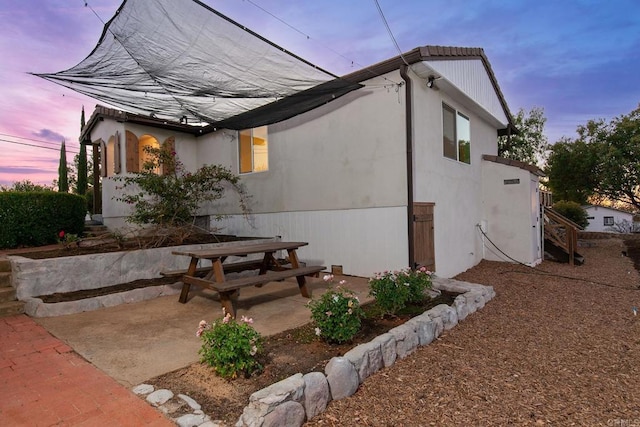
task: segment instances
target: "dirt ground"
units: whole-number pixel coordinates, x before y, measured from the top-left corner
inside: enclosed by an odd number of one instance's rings
[[[307,426],[474,426],[478,425],[593,426],[640,426],[640,323],[632,308],[640,306],[640,277],[628,255],[635,256],[640,252],[640,240],[632,240],[609,239],[589,241],[593,246],[579,248],[587,261],[581,267],[545,262],[535,269],[497,262],[484,262],[456,278],[494,286],[498,296],[482,310],[474,314],[432,344],[369,378],[352,397],[331,403],[326,411],[309,422]]]

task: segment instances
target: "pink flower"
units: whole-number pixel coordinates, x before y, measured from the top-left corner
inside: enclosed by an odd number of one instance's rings
[[[199,326],[201,328],[205,328],[207,326],[207,322],[205,320],[201,320],[203,321],[200,321]]]
[[[346,284],[347,283],[346,280],[340,280],[339,284],[342,285]]]
[[[222,322],[225,324],[228,323],[231,319],[231,314],[229,313],[227,313],[223,319],[222,318]]]
[[[242,316],[241,319],[241,321],[247,323],[247,324],[251,324],[253,323],[253,319],[251,318],[245,317],[247,316]]]
[[[326,282],[333,280],[334,276],[330,274],[326,274],[328,275],[324,275],[323,280]]]
[[[64,230],[61,230],[58,235],[60,239],[63,239],[65,235],[65,234]]]

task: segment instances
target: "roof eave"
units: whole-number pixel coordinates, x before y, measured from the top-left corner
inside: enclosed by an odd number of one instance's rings
[[[492,69],[489,61],[482,48],[438,46],[427,45],[415,48],[403,54],[383,61],[349,74],[342,76],[341,78],[350,82],[359,83],[369,79],[374,78],[399,69],[402,64],[407,63],[410,65],[418,62],[430,60],[473,59],[480,59],[485,68],[505,114],[508,120],[507,127],[498,130],[498,136],[505,136],[511,134],[519,134],[519,131],[515,125],[511,114],[503,94],[499,86],[495,75]]]

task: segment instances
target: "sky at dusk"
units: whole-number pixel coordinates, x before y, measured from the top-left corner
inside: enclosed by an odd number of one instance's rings
[[[479,47],[484,49],[513,114],[521,108],[543,107],[547,118],[546,133],[551,143],[563,136],[574,137],[577,126],[591,119],[609,119],[634,110],[640,101],[640,0],[593,1],[589,0],[502,0],[377,0],[402,52],[424,45]],[[97,101],[28,73],[52,73],[70,68],[86,57],[96,45],[104,26],[121,4],[120,0],[1,0],[0,8],[0,186],[27,179],[37,183],[50,184],[57,176],[60,142],[65,139],[69,163],[79,149],[80,115],[83,104],[88,119]],[[342,75],[397,55],[397,50],[383,23],[374,0],[203,0],[206,4],[270,40],[334,74]]]

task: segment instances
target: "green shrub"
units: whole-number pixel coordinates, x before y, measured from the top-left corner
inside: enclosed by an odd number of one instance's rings
[[[0,192],[0,248],[10,248],[20,246],[38,246],[57,242],[61,231],[78,235],[83,232],[86,212],[86,203],[84,197],[71,194],[48,191],[42,192]]]
[[[560,214],[569,219],[578,225],[582,228],[584,228],[589,224],[587,212],[576,202],[568,201],[561,200],[553,204],[553,209]]]
[[[150,157],[145,162],[141,172],[122,177],[114,177],[116,181],[122,182],[123,185],[115,188],[122,191],[114,200],[131,205],[133,209],[126,221],[139,225],[152,224],[169,228],[193,224],[194,218],[204,204],[220,200],[228,189],[235,191],[239,197],[240,208],[247,213],[246,201],[247,196],[239,176],[235,175],[229,168],[221,165],[203,165],[193,173],[187,170],[184,165],[177,157],[176,152],[163,144],[163,148],[144,147],[145,153]],[[157,170],[162,170],[163,174],[158,174]]]
[[[361,320],[364,314],[357,297],[352,291],[338,286],[339,287],[329,289],[318,299],[311,300],[308,305],[311,311],[311,316],[316,325],[316,334],[328,342],[335,343],[342,343],[350,341],[359,332],[361,325]],[[323,280],[328,281],[333,280],[333,275],[326,275]],[[346,282],[341,281],[341,285]]]
[[[202,339],[203,343],[199,353],[202,357],[201,361],[214,368],[217,374],[226,379],[236,378],[240,374],[248,376],[254,373],[261,372],[263,368],[256,358],[263,352],[262,336],[251,326],[253,320],[243,316],[239,322],[232,318],[230,314],[226,314],[222,319],[217,319],[210,326],[205,320],[201,321],[196,335]]]
[[[369,279],[369,294],[375,298],[377,304],[384,314],[396,314],[403,309],[410,303],[417,303],[423,300],[425,296],[425,290],[431,288],[432,283],[431,278],[431,273],[423,267],[417,270],[406,269],[400,271],[376,273],[375,276]]]

